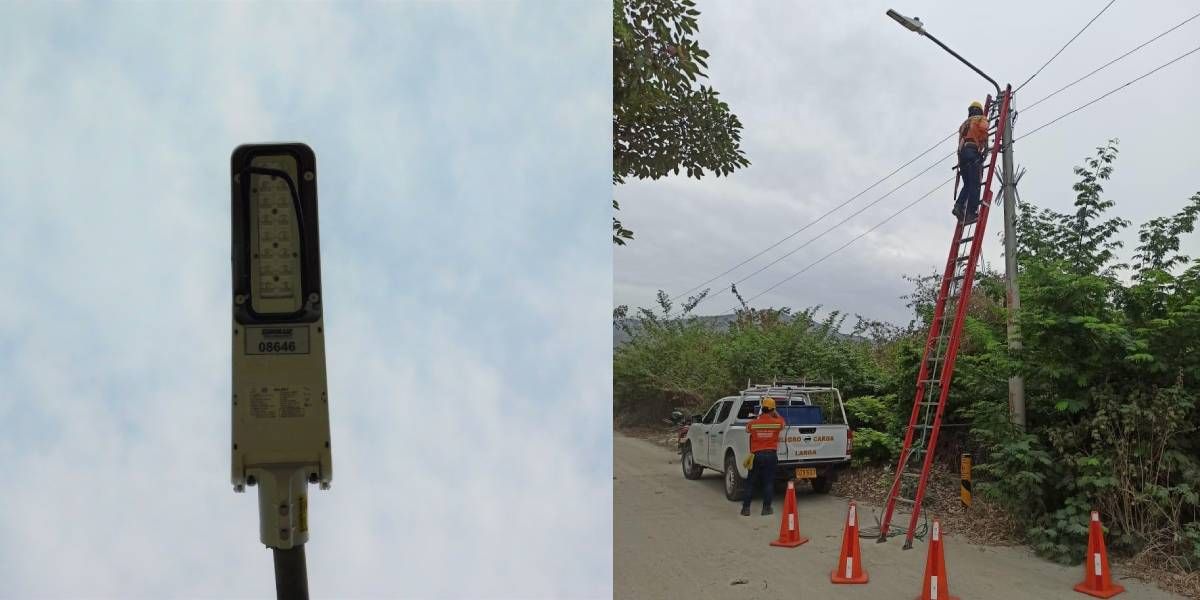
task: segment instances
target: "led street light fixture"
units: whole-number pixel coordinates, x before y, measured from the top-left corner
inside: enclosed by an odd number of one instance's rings
[[[308,540],[308,483],[318,483],[326,489],[332,478],[332,467],[324,345],[323,299],[320,278],[315,155],[304,143],[242,145],[231,156],[232,310],[232,483],[236,491],[244,491],[246,485],[259,487],[260,540],[269,547],[286,551]]]

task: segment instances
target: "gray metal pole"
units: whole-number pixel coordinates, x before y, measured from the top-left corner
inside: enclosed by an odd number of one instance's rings
[[[277,600],[308,600],[306,565],[304,545],[299,544],[286,551],[273,547]]]
[[[1005,244],[1005,260],[1008,306],[1007,333],[1010,352],[1019,352],[1022,346],[1016,318],[1020,305],[1017,277],[1015,228],[1015,177],[1012,153],[1012,134],[1013,116],[1011,98],[1012,88],[1009,84],[1003,93],[1009,95],[1009,111],[1003,142],[1003,157]],[[929,39],[981,76],[995,87],[997,99],[1001,97],[1001,91],[997,82],[981,70],[925,30],[918,18],[909,19],[889,9],[886,14],[907,28]],[[1016,425],[1024,429],[1026,421],[1023,377],[1014,374],[1009,380],[1010,420]]]
[[[1007,320],[1007,335],[1010,352],[1018,352],[1023,348],[1017,324],[1017,314],[1020,308],[1020,301],[1017,277],[1017,270],[1015,228],[1015,179],[1012,130],[1013,120],[1012,102],[1010,95],[1008,121],[1005,126],[1003,144],[1003,170],[1005,261],[1008,311]],[[1026,419],[1023,377],[1018,374],[1009,377],[1009,391],[1010,417],[1013,424],[1023,429],[1026,425]],[[1011,95],[1011,84],[1005,92]]]

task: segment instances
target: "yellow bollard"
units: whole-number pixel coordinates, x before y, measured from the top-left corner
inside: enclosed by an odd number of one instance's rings
[[[961,454],[960,469],[960,495],[963,505],[968,508],[971,506],[972,498],[971,470],[972,464],[972,456],[968,453]]]

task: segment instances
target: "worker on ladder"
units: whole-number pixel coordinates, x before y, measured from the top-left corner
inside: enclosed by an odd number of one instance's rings
[[[955,203],[952,213],[965,224],[973,223],[977,220],[980,201],[980,191],[983,161],[983,154],[987,149],[988,121],[983,112],[983,108],[980,102],[974,101],[969,106],[967,118],[959,128],[958,159],[959,174],[963,184]]]

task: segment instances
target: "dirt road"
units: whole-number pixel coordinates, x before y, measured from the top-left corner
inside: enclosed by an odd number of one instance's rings
[[[755,500],[751,518],[738,515],[739,506],[725,499],[720,474],[708,470],[698,482],[683,479],[676,455],[666,448],[616,433],[614,443],[614,597],[622,599],[782,599],[817,600],[913,598],[918,595],[928,546],[919,540],[910,551],[901,550],[902,538],[882,544],[862,539],[863,563],[871,578],[867,585],[832,585],[828,578],[838,558],[847,499],[814,494],[802,484],[797,495],[801,533],[812,540],[794,550],[768,546],[778,533],[783,494],[775,496],[775,516],[759,516],[760,502]],[[1091,598],[1071,590],[1082,579],[1083,567],[1065,567],[1040,559],[1024,548],[973,546],[947,532],[944,539],[950,592],[966,600],[1012,599],[1077,600]],[[1127,591],[1115,598],[1133,600],[1172,600],[1184,598],[1134,580],[1120,580]],[[860,505],[861,522],[873,524],[879,507]]]

